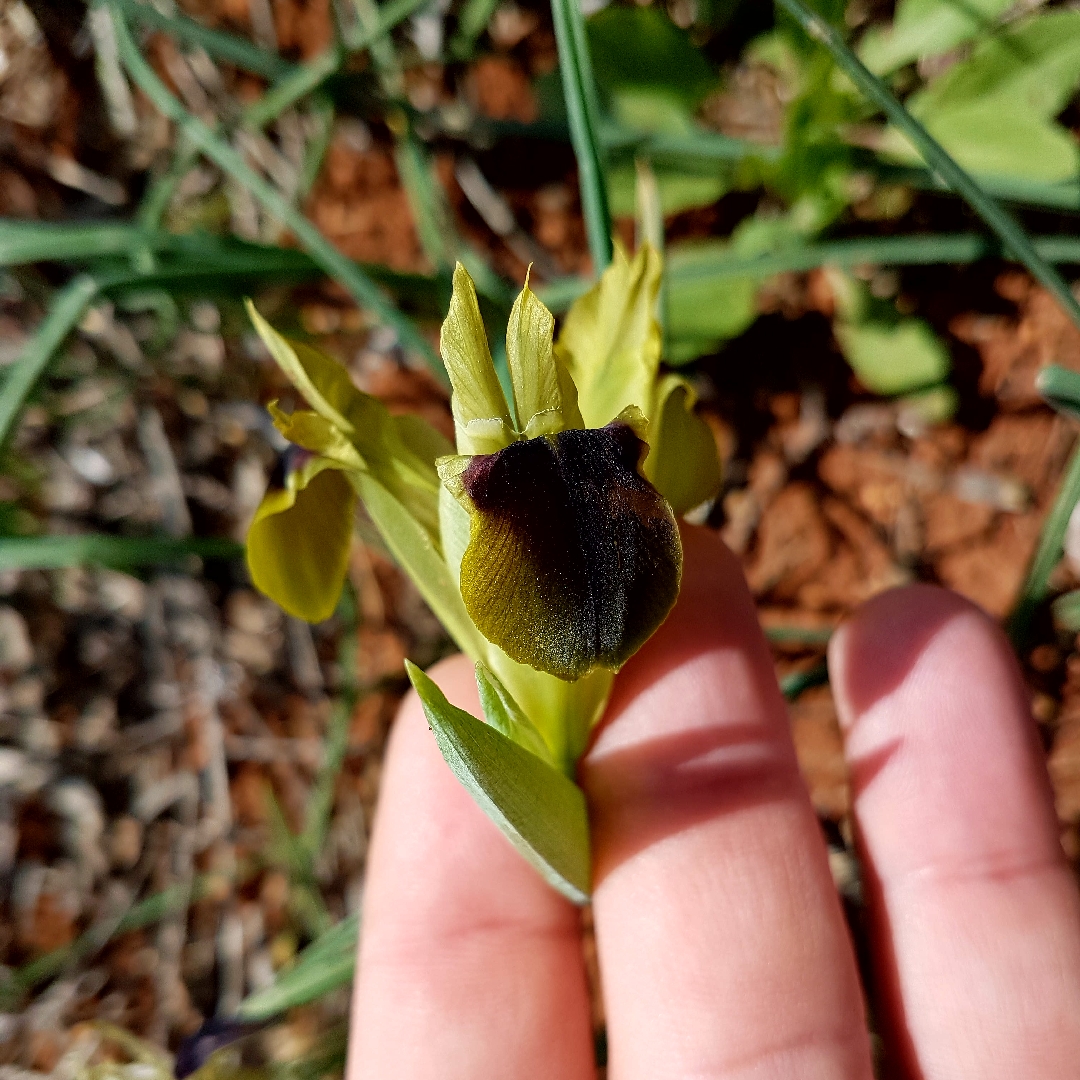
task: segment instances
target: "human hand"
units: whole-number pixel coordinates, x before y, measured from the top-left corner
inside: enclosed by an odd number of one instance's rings
[[[580,771],[594,829],[594,916],[605,1003],[611,1080],[707,1080],[738,1077],[867,1078],[873,1075],[863,993],[821,835],[794,757],[785,708],[738,563],[712,534],[686,530],[683,594],[668,621],[620,673],[608,714]],[[874,598],[833,637],[830,667],[851,778],[873,956],[875,1021],[896,1074],[923,1080],[1053,1080],[1080,1075],[1080,898],[1060,848],[1050,794],[1021,677],[1002,633],[974,607],[951,593],[918,585]],[[402,707],[388,750],[367,880],[347,1080],[583,1080],[595,1073],[578,913],[521,859],[453,777],[434,744],[415,696]],[[451,701],[478,714],[471,664],[457,656],[433,672]]]

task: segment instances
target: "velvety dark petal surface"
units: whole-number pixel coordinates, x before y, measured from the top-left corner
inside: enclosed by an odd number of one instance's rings
[[[473,506],[470,540],[461,564],[461,591],[467,610],[482,633],[515,660],[568,680],[579,678],[597,665],[617,670],[665,619],[677,596],[681,571],[681,547],[675,520],[667,503],[637,471],[645,446],[626,423],[615,422],[602,429],[573,430],[513,444],[496,453],[474,458],[461,478]]]

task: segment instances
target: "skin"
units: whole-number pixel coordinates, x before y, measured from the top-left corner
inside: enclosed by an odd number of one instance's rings
[[[621,672],[608,713],[580,770],[594,827],[594,915],[607,1021],[610,1080],[683,1080],[803,1078],[867,1080],[873,1075],[865,1015],[869,996],[891,1075],[924,1080],[1072,1080],[1080,1067],[1080,896],[1061,851],[1049,787],[1020,674],[1002,632],[979,610],[954,594],[922,585],[894,590],[866,603],[832,638],[829,663],[851,779],[872,949],[873,985],[863,989],[827,863],[826,850],[798,769],[772,665],[738,562],[711,533],[686,529],[683,594],[668,621]],[[584,1080],[595,1075],[578,912],[548,888],[485,817],[445,767],[415,698],[408,698],[392,733],[370,857],[347,1080],[474,1080],[478,1078]],[[479,713],[471,665],[459,656],[432,672],[452,703]]]

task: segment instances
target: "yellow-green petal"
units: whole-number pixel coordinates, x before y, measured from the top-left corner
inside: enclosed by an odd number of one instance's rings
[[[514,439],[514,429],[507,404],[492,361],[472,279],[459,262],[453,275],[453,292],[449,310],[441,330],[440,351],[453,387],[452,406],[457,434],[458,451],[462,453],[490,453],[502,448]]]
[[[631,261],[620,245],[616,244],[613,261],[594,288],[576,301],[568,313],[555,352],[563,360],[577,389],[579,410],[587,427],[600,427],[632,403],[647,409],[659,367],[662,335],[655,315],[662,268],[661,257],[651,245],[643,244]]]
[[[655,393],[654,422],[650,428],[650,442],[652,449],[644,465],[644,473],[670,504],[678,517],[707,500],[715,497],[721,485],[721,468],[713,435],[708,425],[694,410],[697,396],[691,384],[682,376],[667,374],[659,381]]]
[[[312,623],[322,621],[334,612],[347,571],[356,499],[352,486],[343,474],[324,459],[313,459],[302,476],[291,478],[290,486],[269,490],[256,514],[247,537],[247,562],[254,585],[292,615]]]
[[[344,468],[363,471],[367,466],[355,447],[337,426],[318,413],[308,410],[298,410],[292,413],[285,413],[272,402],[268,406],[275,427],[289,442],[310,452],[327,458]]]

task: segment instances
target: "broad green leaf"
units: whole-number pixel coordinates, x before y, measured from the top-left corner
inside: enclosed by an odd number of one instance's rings
[[[858,324],[834,324],[834,332],[846,359],[861,382],[872,392],[885,395],[905,394],[941,382],[950,372],[950,359],[946,348],[928,325],[917,319],[902,319],[894,323],[867,322]]]
[[[356,496],[346,477],[326,459],[314,458],[302,471],[287,478],[289,486],[268,492],[255,515],[247,537],[247,561],[254,585],[291,615],[313,623],[327,619],[334,611],[346,574],[351,543]]]
[[[468,713],[451,705],[436,684],[416,666],[407,661],[408,671],[444,759],[481,808],[547,882],[578,905],[588,901],[591,885],[590,847],[586,801],[582,792],[572,781],[535,755]]]
[[[702,241],[673,245],[667,252],[668,278],[667,306],[669,343],[667,363],[682,363],[714,350],[724,341],[737,336],[747,329],[757,318],[756,297],[759,286],[766,276],[749,275],[712,280],[707,272],[698,272],[698,267],[706,268],[720,256],[754,256],[774,252],[799,243],[809,227],[794,209],[785,216],[756,215],[744,220],[733,232],[730,241]]]
[[[528,439],[560,430],[565,426],[562,413],[562,398],[553,353],[554,318],[551,313],[529,288],[527,282],[514,303],[508,322],[506,336],[507,359],[513,387],[518,426]]]
[[[900,0],[896,7],[893,23],[890,28],[872,27],[862,38],[859,48],[860,59],[876,74],[887,74],[915,60],[942,54],[971,39],[989,34],[994,30],[997,19],[1015,4],[1013,0],[914,0]]]
[[[491,453],[509,444],[514,438],[514,426],[493,364],[473,282],[460,262],[454,272],[452,298],[447,316],[442,325],[440,351],[453,387],[452,405],[457,432],[458,452],[465,454]]]
[[[656,389],[655,421],[651,429],[652,450],[645,461],[644,470],[646,476],[668,501],[677,517],[716,495],[721,484],[721,470],[714,439],[708,424],[693,411],[697,395],[690,383],[678,375],[668,374],[661,378]]]
[[[549,764],[555,765],[549,748],[539,732],[495,675],[478,661],[475,666],[476,678],[483,714],[488,724],[519,745],[540,757]]]
[[[488,644],[476,628],[465,609],[454,575],[429,533],[391,492],[370,474],[353,474],[351,478],[367,512],[378,528],[388,548],[398,563],[411,577],[424,599],[460,649],[474,660],[485,660]]]
[[[1060,125],[1032,114],[1021,102],[1002,102],[995,97],[987,101],[944,109],[926,122],[929,130],[966,169],[986,175],[1000,177],[1018,177],[1051,183],[1073,179],[1080,173],[1080,152],[1075,137]],[[907,160],[916,160],[918,154],[898,132],[889,131],[882,148]]]
[[[627,7],[612,5],[590,18],[587,24],[589,46],[598,83],[607,92],[630,88],[649,89],[674,97],[686,108],[692,108],[717,82],[716,76],[707,60],[693,44],[688,34],[675,26],[662,10],[655,7]]]
[[[617,244],[612,263],[591,290],[577,300],[567,314],[556,350],[577,387],[579,409],[586,425],[591,428],[603,427],[630,405],[648,409],[659,364],[661,337],[655,313],[662,269],[660,255],[648,244],[642,246],[631,260]]]
[[[1080,11],[1056,9],[1008,27],[979,43],[970,57],[957,64],[908,100],[908,108],[964,167],[992,174],[1055,181],[1074,178],[1080,170],[1080,161],[1074,137],[1052,120],[1069,101],[1080,82]],[[899,134],[891,131],[885,148],[912,160],[916,153]]]
[[[730,188],[729,172],[715,163],[709,162],[699,166],[689,163],[683,166],[658,163],[654,166],[663,212],[667,215],[678,213],[691,208],[709,205],[721,198]],[[630,216],[634,214],[636,174],[634,164],[627,162],[612,166],[608,171],[608,189],[612,213],[618,216]]]

